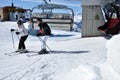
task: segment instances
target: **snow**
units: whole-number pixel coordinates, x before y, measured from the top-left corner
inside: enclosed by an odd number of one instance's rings
[[[74,16],[74,19],[73,30],[77,32],[81,32],[82,20],[82,15],[83,14],[79,13],[78,14]]]
[[[117,35],[108,40],[101,36],[102,37],[91,37],[81,38],[81,33],[79,32],[73,32],[57,30],[52,29],[52,34],[54,35],[48,38],[47,44],[50,48],[51,50],[56,52],[43,55],[38,55],[29,57],[26,55],[33,54],[37,54],[35,53],[29,53],[17,55],[9,56],[4,54],[17,50],[18,41],[18,37],[14,34],[13,33],[15,49],[14,47],[13,49],[12,39],[10,29],[13,28],[17,28],[16,22],[0,22],[0,31],[1,29],[0,38],[0,80],[120,80],[120,70],[119,65],[120,67],[119,58],[120,46],[116,44],[118,44],[120,40],[119,40],[120,35]],[[38,51],[40,50],[40,46],[41,44],[39,40],[36,36],[31,36],[30,34],[27,40],[26,39],[26,43],[27,49],[28,49],[32,51]]]
[[[117,66],[120,66],[120,61],[119,63],[120,59],[120,53],[119,55],[120,49],[120,45],[116,45],[120,40],[120,34],[117,35],[113,36],[113,38],[108,41],[106,45],[107,49],[108,58],[107,61],[108,62],[111,64],[115,71],[119,73],[120,75],[120,67]],[[113,54],[114,54],[114,55],[113,56]]]

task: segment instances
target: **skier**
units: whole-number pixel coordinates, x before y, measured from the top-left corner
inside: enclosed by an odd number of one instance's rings
[[[30,31],[34,29],[33,24],[33,23],[32,19],[26,19],[26,22],[24,24],[25,28],[29,31],[27,32],[32,32]]]
[[[28,31],[29,35],[37,37],[36,36],[36,34],[40,31],[38,29],[34,29],[33,20],[31,19],[27,19],[27,20],[24,24],[25,27]]]
[[[49,52],[46,50],[46,42],[49,36],[50,34],[51,36],[51,30],[47,23],[41,21],[43,20],[41,18],[37,18],[38,28],[39,26],[39,31],[37,35],[39,38],[40,40],[41,38],[41,51],[40,49],[39,54],[45,54]]]
[[[13,29],[11,29],[11,33],[12,31],[16,31],[16,34],[19,35],[20,33],[20,37],[21,36],[19,40],[18,49],[15,51],[18,52],[24,53],[28,52],[26,49],[25,43],[24,43],[26,40],[28,36],[28,32],[25,28],[22,21],[20,20],[19,19],[17,23],[18,25],[18,29],[17,30]]]

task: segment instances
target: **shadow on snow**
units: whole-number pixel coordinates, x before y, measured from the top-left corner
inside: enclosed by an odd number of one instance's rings
[[[63,53],[67,54],[65,53],[70,54],[76,54],[87,53],[91,51],[50,51],[51,54],[56,54],[57,52],[57,54],[62,53],[65,54]]]
[[[56,34],[58,35],[51,34],[50,37],[68,37],[73,36],[75,35],[65,34]]]

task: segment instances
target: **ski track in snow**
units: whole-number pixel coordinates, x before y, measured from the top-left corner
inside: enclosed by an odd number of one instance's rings
[[[1,80],[3,80],[10,77],[10,76],[15,75],[20,72],[25,70],[26,69],[30,67],[38,61],[41,59],[39,57],[37,60],[24,67],[20,69],[19,70],[9,74],[6,76],[0,79]],[[29,72],[28,70],[27,73]],[[26,72],[25,71],[25,73],[26,73]]]
[[[44,78],[49,78],[53,73],[54,75],[54,71],[53,71],[50,69],[53,69],[51,67],[55,68],[53,67],[55,66],[50,66],[48,61],[48,63],[44,62],[44,59],[41,58],[43,57],[38,56],[37,58],[39,59],[31,60],[34,62],[30,62],[32,63],[25,65],[27,64],[23,65],[25,66],[19,69],[16,69],[18,70],[7,75],[4,75],[4,77],[0,78],[0,80],[14,80],[12,79],[19,80],[37,80],[35,79],[43,80],[47,80]],[[39,64],[40,62],[41,64],[36,66],[36,64]],[[49,70],[51,70],[51,72],[52,73],[47,73],[50,72]],[[44,72],[42,74],[39,72]],[[34,74],[39,73],[36,75]],[[28,76],[30,77],[27,77]]]

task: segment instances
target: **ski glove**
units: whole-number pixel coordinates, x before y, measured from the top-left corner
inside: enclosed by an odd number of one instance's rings
[[[36,35],[37,37],[42,36],[42,35],[43,34],[39,33]]]
[[[20,33],[21,32],[16,32],[16,35],[19,35]]]
[[[16,30],[14,30],[14,29],[10,29],[11,32]]]

